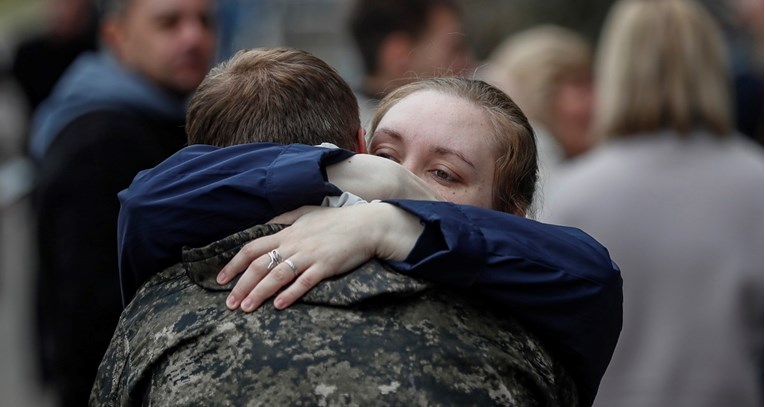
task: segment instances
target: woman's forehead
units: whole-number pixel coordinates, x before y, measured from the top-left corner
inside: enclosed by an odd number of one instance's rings
[[[457,96],[433,90],[422,90],[408,95],[392,106],[382,119],[380,124],[395,124],[410,129],[449,129],[453,132],[468,128],[472,131],[488,129],[490,124],[484,110],[467,99]]]
[[[467,154],[483,156],[490,152],[492,126],[483,110],[468,100],[452,95],[431,90],[416,92],[404,98],[395,105],[393,105],[380,122],[373,139],[380,136],[385,139],[395,139],[405,144],[423,144],[431,149],[437,147],[460,151]]]

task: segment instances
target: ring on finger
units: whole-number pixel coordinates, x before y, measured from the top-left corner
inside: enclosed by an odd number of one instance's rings
[[[284,260],[285,265],[286,264],[290,267],[295,277],[297,277],[298,273],[297,272],[297,268],[293,262],[289,259]]]
[[[270,259],[270,261],[267,267],[267,270],[270,271],[277,265],[282,262],[282,258],[278,251],[275,249],[268,252],[268,255]]]

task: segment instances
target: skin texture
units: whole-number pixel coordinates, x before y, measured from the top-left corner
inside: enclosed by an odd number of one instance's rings
[[[204,78],[209,69],[215,47],[211,3],[207,0],[134,0],[122,15],[109,17],[104,24],[104,37],[120,61],[130,69],[143,74],[153,81],[176,93],[183,95],[190,94]]]
[[[244,270],[244,273],[225,302],[228,308],[251,312],[283,287],[290,285],[274,299],[274,306],[279,309],[289,306],[321,281],[335,275],[345,273],[375,257],[386,260],[404,260],[411,251],[423,229],[417,217],[387,203],[370,203],[341,208],[304,207],[277,217],[270,222],[293,225],[279,233],[249,243],[223,268],[217,278],[218,284],[226,284]],[[369,148],[370,153],[396,161],[448,201],[491,209],[494,166],[494,154],[489,143],[491,128],[488,119],[480,109],[463,99],[427,89],[409,95],[391,108],[382,120]],[[270,257],[266,254],[276,248],[284,260],[289,259],[296,267],[294,271],[284,262],[269,271]]]

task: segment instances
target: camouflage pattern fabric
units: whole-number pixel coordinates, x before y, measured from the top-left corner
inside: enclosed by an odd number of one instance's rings
[[[256,226],[203,248],[184,250],[184,261],[149,279],[124,311],[109,348],[103,360],[90,399],[91,406],[377,406],[489,406],[577,406],[576,388],[561,366],[553,361],[537,340],[509,316],[495,312],[480,302],[386,269],[383,265],[373,260],[353,272],[321,283],[298,303],[280,312],[267,303],[251,314],[225,309],[225,300],[233,284],[218,286],[214,279],[221,267],[249,240],[281,230],[279,225]]]

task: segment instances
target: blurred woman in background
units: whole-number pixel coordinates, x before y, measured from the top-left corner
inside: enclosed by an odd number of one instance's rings
[[[546,221],[584,228],[606,246],[624,273],[624,330],[594,405],[601,406],[761,406],[761,372],[763,320],[763,166],[761,149],[733,133],[727,60],[718,28],[702,7],[691,0],[622,0],[615,5],[605,25],[596,73],[597,93],[595,127],[604,144],[572,167],[549,190]]]
[[[594,103],[592,69],[593,59],[591,45],[578,33],[562,27],[551,25],[542,25],[525,30],[508,38],[493,51],[488,63],[487,80],[510,95],[527,115],[537,136],[539,154],[540,186],[538,190],[541,199],[537,199],[538,211],[544,211],[543,201],[549,181],[565,162],[588,151],[594,143],[591,131]]]

